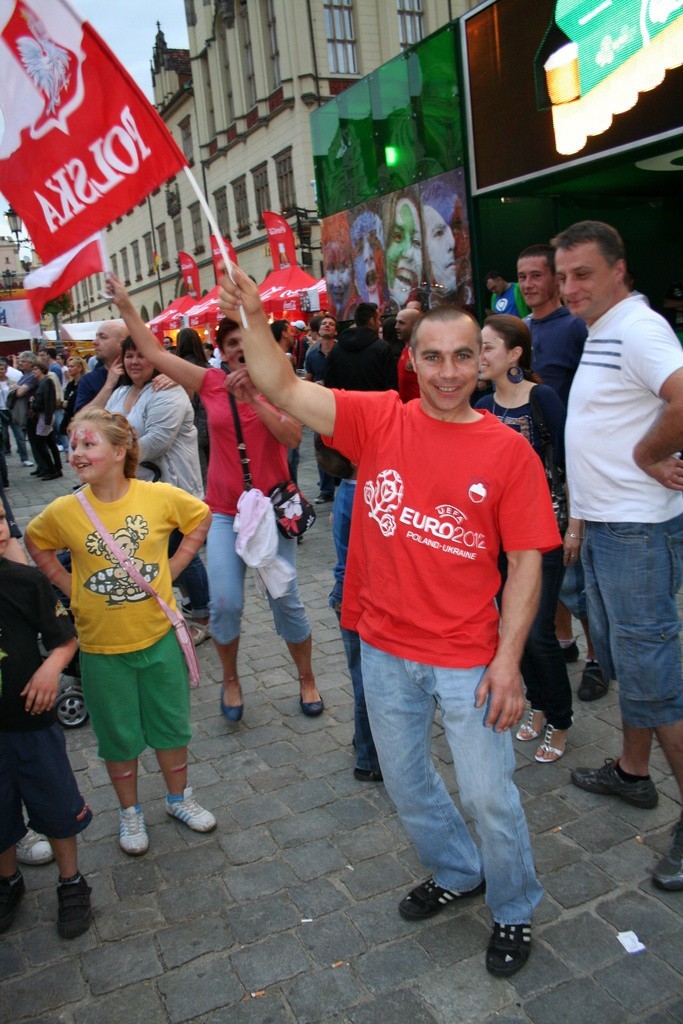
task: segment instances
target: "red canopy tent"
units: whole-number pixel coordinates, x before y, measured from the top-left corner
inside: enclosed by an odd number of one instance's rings
[[[171,330],[175,330],[180,327],[181,317],[193,306],[197,303],[197,299],[188,295],[184,295],[172,301],[168,307],[149,322],[148,325],[151,331],[159,338],[163,338],[164,334]]]
[[[189,325],[194,328],[205,325],[216,325],[218,321],[223,317],[218,308],[218,296],[219,286],[215,285],[201,300],[194,300],[192,307],[185,311],[188,317]]]
[[[302,315],[299,293],[303,289],[318,288],[319,282],[297,266],[271,272],[258,288],[266,313],[271,314],[277,317],[290,318],[294,315],[298,317]]]

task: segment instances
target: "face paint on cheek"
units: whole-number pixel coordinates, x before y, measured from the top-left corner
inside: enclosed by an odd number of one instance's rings
[[[78,428],[73,435],[74,439],[77,443],[86,443],[94,445],[99,445],[104,443],[104,438],[99,432],[84,428]]]

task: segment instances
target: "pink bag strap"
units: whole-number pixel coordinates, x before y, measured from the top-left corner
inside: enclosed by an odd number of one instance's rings
[[[151,584],[143,577],[130,558],[116,542],[104,526],[82,489],[75,495],[92,524],[98,532],[102,540],[109,549],[121,567],[125,569],[131,579],[142,590],[150,596],[154,597],[175,628],[184,621],[180,615],[169,606]]]

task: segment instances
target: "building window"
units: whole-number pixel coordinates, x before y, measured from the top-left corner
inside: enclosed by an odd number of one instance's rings
[[[161,261],[161,269],[163,270],[168,269],[169,264],[168,259],[168,247],[166,229],[165,223],[157,226],[157,234],[159,245],[158,254]]]
[[[220,232],[223,237],[228,237],[230,233],[227,191],[226,187],[222,187],[213,193],[215,203],[216,219]]]
[[[111,261],[113,274],[117,277],[119,276],[118,267],[117,255],[115,253],[111,253]],[[83,290],[86,285],[82,285]]]
[[[145,248],[145,254],[149,272],[154,271],[154,252],[151,232],[148,232],[143,235],[143,241]]]
[[[243,4],[240,10],[240,27],[241,43],[243,54],[243,63],[245,78],[245,93],[248,111],[257,104],[257,98],[254,63],[247,4]]]
[[[122,271],[125,285],[127,286],[130,285],[130,279],[129,262],[128,257],[127,248],[124,247],[120,252],[122,264]]]
[[[131,247],[135,277],[136,281],[142,280],[142,275],[139,245],[138,239],[131,243]]]
[[[275,11],[275,5],[274,0],[266,0],[265,18],[268,32],[268,49],[270,61],[270,88],[273,92],[280,87],[281,83],[280,60]]]
[[[397,6],[399,29],[399,38],[402,49],[417,42],[424,38],[423,13],[422,0],[397,0]]]
[[[194,247],[194,251],[196,255],[204,251],[204,247],[202,235],[202,225],[200,204],[197,202],[190,205],[189,209],[191,220],[192,234]]]
[[[216,32],[219,54],[220,77],[219,94],[223,96],[227,121],[227,125],[231,124],[235,117],[234,111],[233,94],[227,43],[227,29],[222,16],[217,21]]]
[[[329,69],[331,73],[338,73],[342,74],[357,73],[357,67],[353,21],[353,5],[352,0],[323,0]]]
[[[216,127],[214,105],[212,86],[208,60],[208,56],[205,54],[201,57],[200,64],[201,70],[200,81],[204,92],[205,102],[205,109],[207,121],[207,127],[209,139],[215,138],[216,132]]]
[[[177,252],[184,250],[184,238],[183,233],[182,220],[180,216],[173,219],[173,225],[176,249]]]
[[[252,171],[256,204],[258,227],[262,229],[263,225],[262,214],[264,210],[270,210],[270,198],[267,165],[264,163]]]
[[[295,208],[296,204],[294,177],[292,163],[292,150],[290,149],[274,157],[276,173],[278,192],[279,205],[282,212],[288,212]]]
[[[184,154],[190,164],[193,164],[193,148],[192,141],[191,116],[187,115],[183,120],[179,122],[179,127],[181,135],[181,147]]]
[[[246,183],[246,176],[243,176],[232,183],[234,201],[237,224],[237,232],[239,236],[249,233],[250,229],[249,210]]]

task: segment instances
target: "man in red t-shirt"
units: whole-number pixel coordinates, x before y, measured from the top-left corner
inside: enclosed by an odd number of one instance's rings
[[[513,777],[515,762],[509,730],[522,716],[524,701],[519,664],[539,595],[541,553],[561,545],[542,465],[526,440],[489,414],[473,410],[469,401],[478,377],[480,328],[468,314],[445,306],[429,311],[415,327],[411,343],[421,399],[403,405],[395,392],[359,394],[325,389],[293,377],[284,357],[274,358],[267,322],[253,281],[235,270],[236,284],[221,280],[220,308],[233,318],[242,304],[250,326],[243,333],[244,352],[254,384],[359,466],[342,611],[342,626],[360,633],[366,703],[385,784],[420,858],[433,874],[401,900],[398,911],[407,919],[423,919],[484,890],[495,923],[485,958],[488,971],[508,977],[525,964],[531,944],[530,920],[543,892],[535,876],[528,831]],[[479,850],[430,758],[432,726],[437,706],[453,756],[462,805],[474,821],[481,843]],[[497,561],[502,546],[509,565],[500,618],[494,601],[500,584]]]
[[[419,387],[416,373],[410,359],[410,341],[415,324],[420,317],[420,312],[413,308],[406,307],[397,314],[395,327],[398,338],[404,346],[398,361],[397,370],[399,395],[404,403],[420,396]]]

